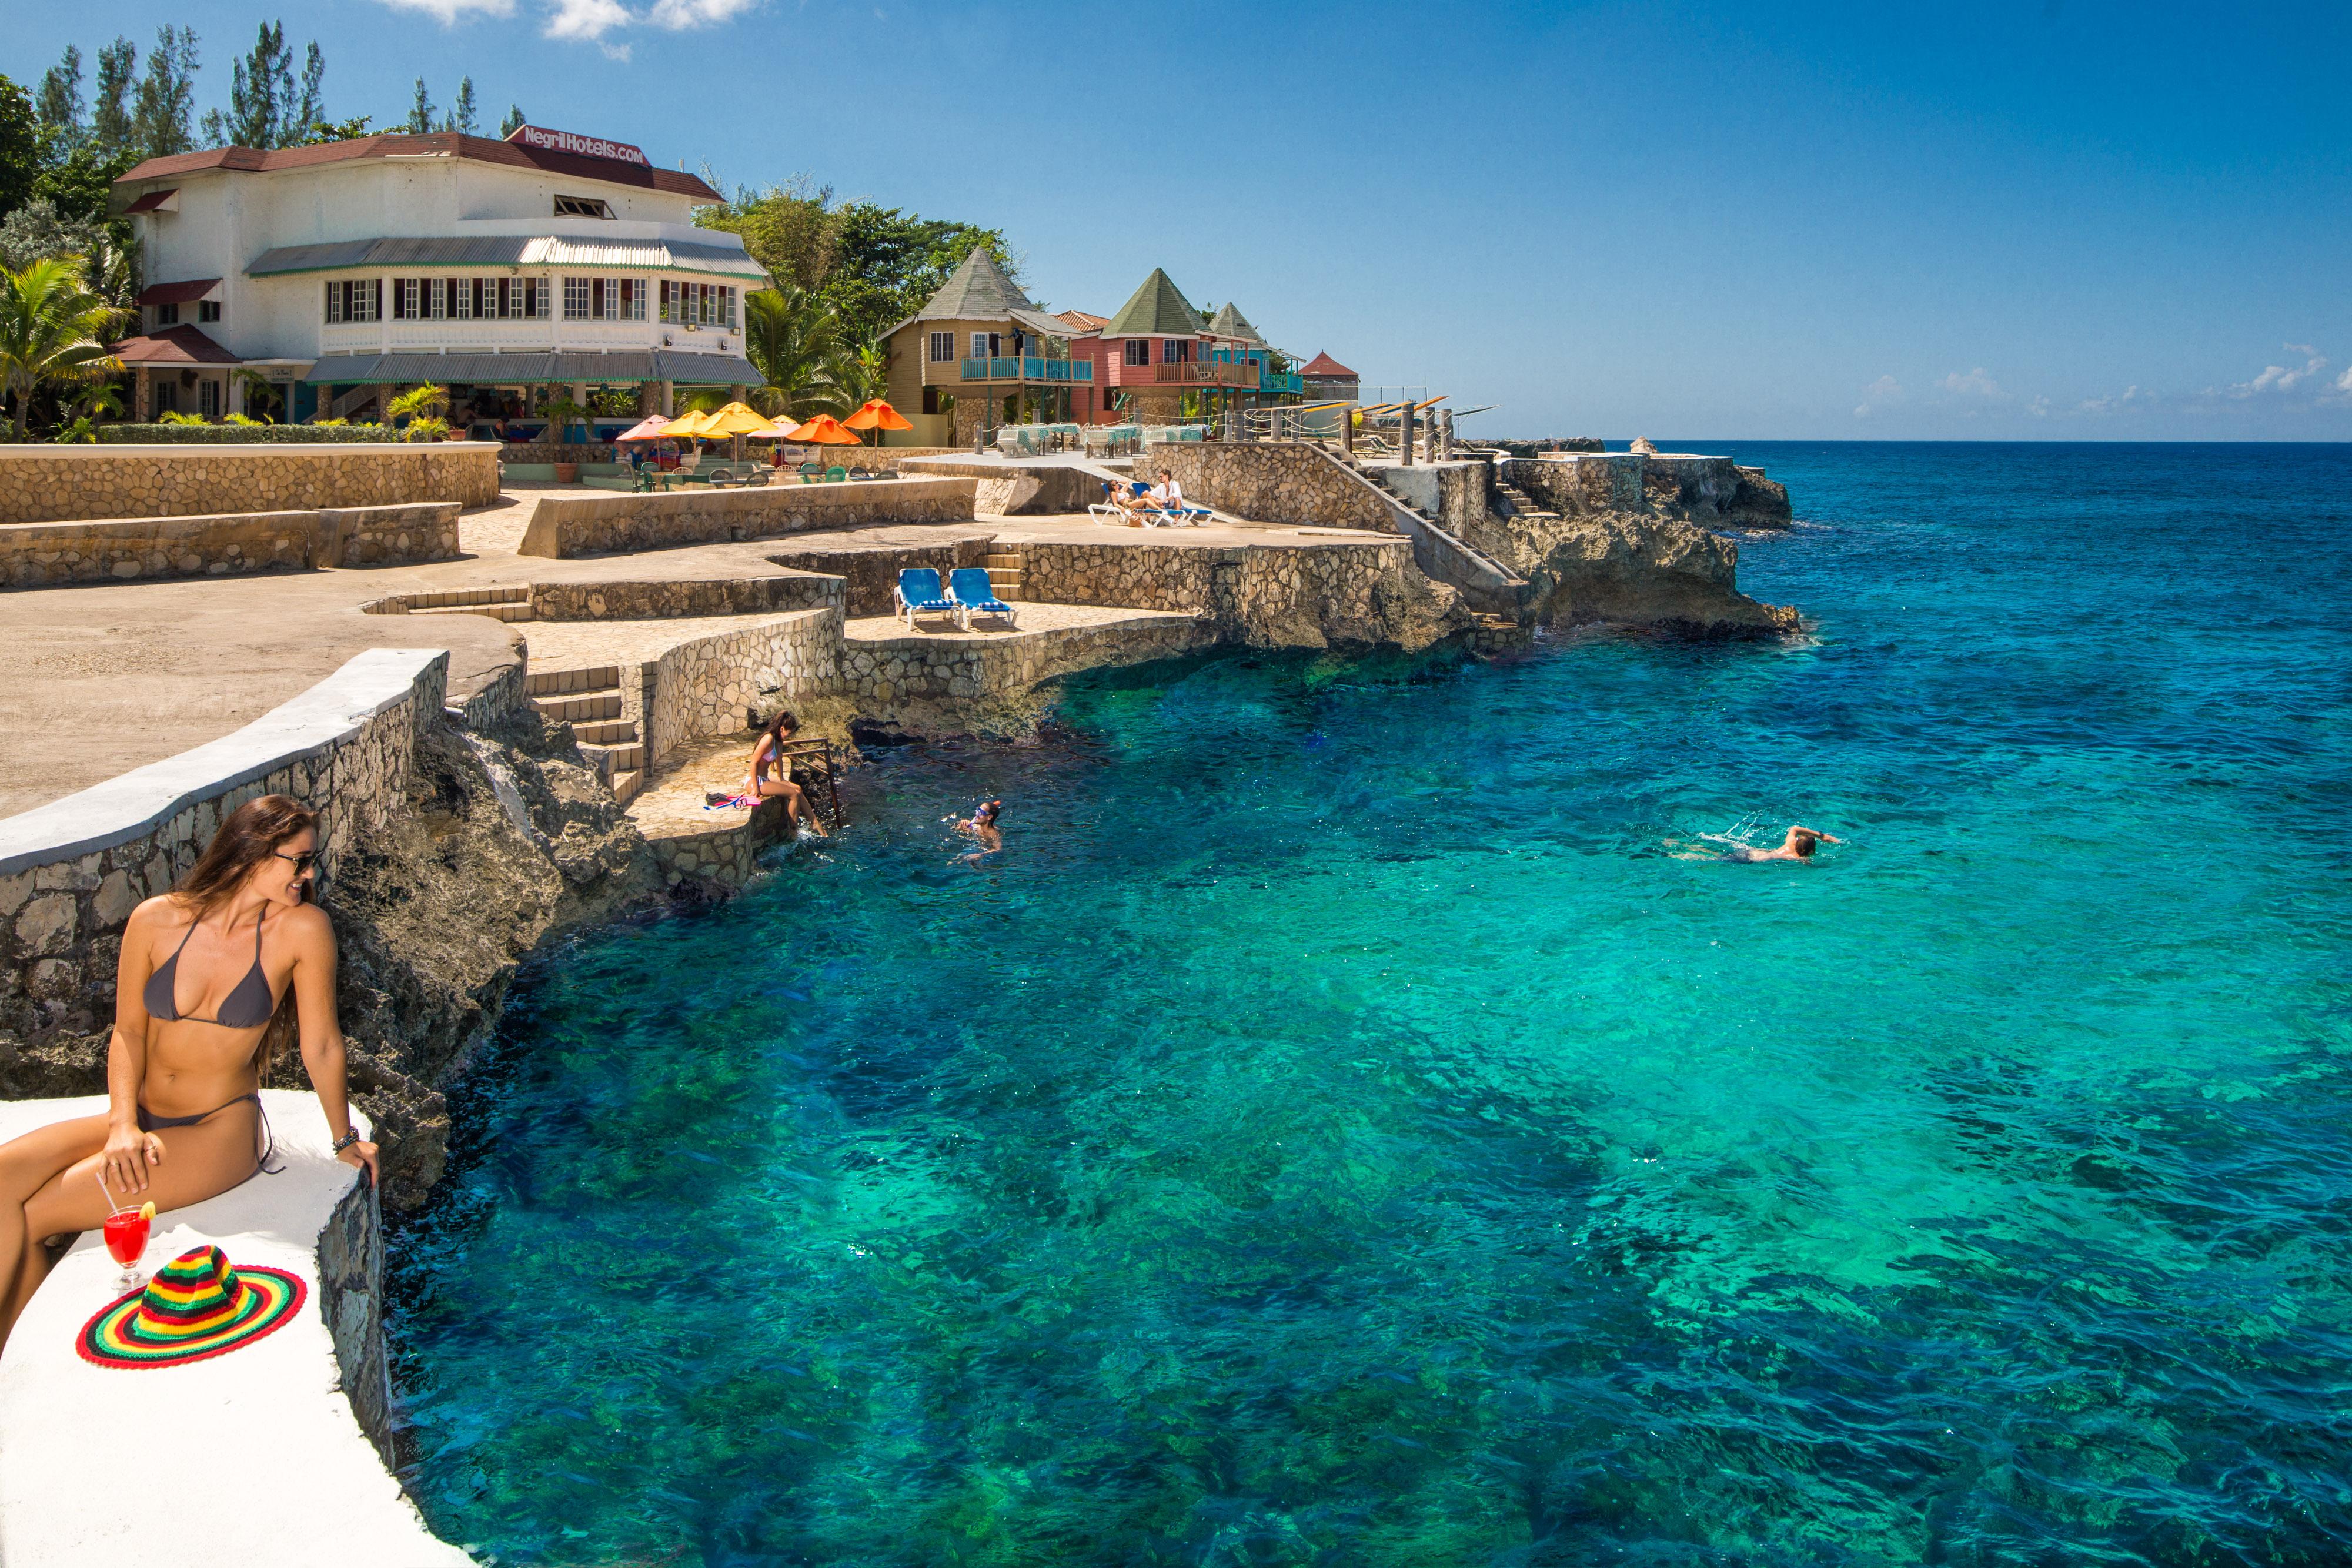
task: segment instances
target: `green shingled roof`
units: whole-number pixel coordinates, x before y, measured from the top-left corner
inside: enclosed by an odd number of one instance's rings
[[[1035,309],[1034,304],[1011,280],[984,248],[977,246],[911,320],[982,320],[1007,318],[1013,309]]]
[[[1232,302],[1227,302],[1217,313],[1211,324],[1210,330],[1223,336],[1242,339],[1263,347],[1264,338]]]
[[[1186,300],[1163,270],[1157,267],[1100,332],[1105,337],[1196,334],[1202,330],[1202,317]]]

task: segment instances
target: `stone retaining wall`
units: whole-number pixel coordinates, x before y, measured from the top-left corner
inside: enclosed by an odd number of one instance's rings
[[[1456,460],[1425,464],[1373,465],[1369,470],[1412,507],[1435,519],[1441,527],[1458,537],[1467,538],[1485,527],[1490,517],[1493,465],[1485,460]]]
[[[737,490],[695,489],[658,493],[546,494],[538,498],[518,552],[521,555],[561,558],[772,538],[820,529],[971,521],[974,481],[925,478],[814,485],[793,484]]]
[[[842,618],[837,607],[780,616],[774,621],[682,643],[622,673],[625,716],[638,719],[649,765],[657,769],[687,741],[744,731],[747,712],[764,710],[777,702],[825,695],[835,691],[840,667]]]
[[[0,447],[0,523],[203,516],[453,501],[465,507],[490,504],[499,496],[497,443],[351,444],[206,446],[59,445]]]
[[[1250,643],[1314,645],[1324,642],[1381,642],[1392,640],[1407,591],[1403,574],[1411,559],[1411,545],[1402,538],[1391,541],[1336,541],[1297,548],[1149,546],[1030,543],[1022,547],[1024,597],[1046,602],[1120,606],[1202,613],[1219,635]]]
[[[1060,628],[1001,643],[955,641],[917,635],[877,641],[860,640],[844,645],[840,690],[856,699],[861,715],[885,722],[898,719],[908,705],[1012,696],[1048,679],[1100,665],[1129,664],[1190,653],[1216,642],[1216,631],[1204,618],[1169,619]]]
[[[1387,507],[1312,443],[1280,441],[1235,443],[1172,443],[1154,447],[1135,464],[1135,477],[1157,482],[1157,468],[1168,467],[1190,500],[1257,522],[1295,526],[1356,528],[1390,533],[1399,531]]]
[[[619,580],[597,582],[541,582],[530,584],[529,602],[535,621],[643,620],[765,613],[843,607],[845,587],[836,578],[813,573],[755,578],[668,580]]]
[[[52,523],[0,523],[0,587],[21,588],[92,581],[226,575],[332,566],[385,565],[451,559],[457,553],[459,508],[455,502],[367,507],[162,517],[142,517]]]
[[[1774,526],[1790,521],[1791,510],[1786,487],[1769,479],[1760,468],[1738,466],[1729,458],[1692,455],[1630,454],[1560,454],[1539,458],[1512,458],[1501,464],[1502,476],[1547,508],[1568,517],[1602,512],[1659,511],[1702,526]]]
[[[778,566],[841,578],[846,584],[845,615],[853,619],[895,613],[895,590],[900,569],[929,567],[945,575],[954,568],[982,566],[993,545],[993,536],[977,535],[934,546],[893,547],[774,553],[766,558]]]
[[[331,883],[337,861],[358,833],[382,831],[404,802],[417,728],[440,718],[448,654],[430,650],[373,650],[357,655],[320,685],[229,736],[0,822],[0,1075],[15,1068],[22,1050],[59,1030],[89,1034],[109,1016],[122,925],[138,902],[167,890],[190,869],[226,812],[264,793],[289,793],[322,812],[320,877]]]

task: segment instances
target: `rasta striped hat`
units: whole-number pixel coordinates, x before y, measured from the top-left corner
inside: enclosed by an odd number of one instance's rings
[[[174,1364],[219,1355],[277,1330],[300,1307],[308,1291],[300,1277],[279,1270],[257,1267],[234,1269],[219,1248],[206,1243],[183,1253],[157,1271],[143,1291],[127,1294],[93,1316],[81,1330],[76,1345],[82,1358],[100,1366],[131,1368]]]

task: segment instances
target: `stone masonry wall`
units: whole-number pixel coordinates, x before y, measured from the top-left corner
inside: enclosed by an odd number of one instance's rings
[[[1690,455],[1627,453],[1507,459],[1501,466],[1503,477],[1527,493],[1542,507],[1568,517],[1603,512],[1657,511],[1703,527],[1726,525],[1774,526],[1791,520],[1790,505],[1786,487],[1768,478],[1761,469],[1737,465],[1729,458]]]
[[[191,868],[226,813],[265,793],[288,793],[320,810],[320,878],[331,883],[338,859],[358,834],[383,829],[404,800],[418,727],[440,719],[447,656],[433,655],[404,695],[341,733],[322,736],[254,779],[205,789],[168,819],[120,842],[44,857],[39,840],[0,855],[0,1078],[12,1074],[23,1048],[61,1030],[83,1034],[104,1026],[123,925],[138,902],[166,891]],[[58,824],[70,835],[82,796],[5,821],[21,844],[33,825]],[[256,723],[257,740],[240,732],[197,752],[232,758],[272,743],[272,716]],[[87,794],[121,789],[120,779]]]
[[[834,692],[840,667],[842,618],[837,607],[782,616],[775,621],[683,643],[635,667],[634,679],[625,671],[623,684],[625,711],[635,703],[650,764],[658,768],[685,741],[744,731],[747,713],[773,704],[779,695],[791,700]]]
[[[546,494],[538,498],[519,551],[521,555],[556,558],[772,538],[819,529],[971,521],[974,480],[945,478],[888,480],[811,486],[790,485],[736,490],[696,489],[661,493]]]
[[[1312,444],[1300,442],[1249,442],[1245,443],[1178,443],[1156,446],[1136,464],[1136,477],[1156,481],[1158,467],[1168,467],[1190,500],[1255,521],[1288,526],[1356,528],[1391,533],[1398,531],[1386,507]]]
[[[1150,546],[1032,543],[1022,546],[1024,596],[1045,602],[1121,606],[1203,613],[1221,636],[1257,644],[1317,645],[1328,642],[1381,642],[1397,640],[1399,620],[1411,595],[1406,578],[1412,547],[1402,538],[1391,541],[1339,541],[1278,549],[1237,546],[1219,549]]]
[[[892,547],[772,553],[767,559],[778,566],[840,578],[847,583],[845,614],[852,619],[889,614],[896,611],[895,589],[900,569],[929,567],[945,575],[955,567],[982,566],[992,544],[992,536],[976,535],[933,546]]]
[[[861,715],[882,721],[897,720],[909,704],[959,702],[1013,695],[1055,676],[1109,664],[1128,664],[1160,657],[1175,657],[1215,642],[1215,631],[1204,619],[1172,619],[1139,629],[1134,622],[1060,628],[1000,643],[911,636],[876,641],[861,640],[844,648],[840,690],[856,699]]]
[[[530,601],[533,619],[544,621],[637,620],[765,613],[841,607],[844,585],[827,575],[797,573],[759,578],[585,582],[541,582],[530,585]]]
[[[499,493],[497,445],[488,442],[436,444],[142,447],[117,445],[0,447],[0,523],[199,516],[454,501],[463,507],[490,504]]]
[[[459,508],[454,502],[370,507],[34,523],[0,524],[0,587],[52,586],[75,582],[236,574],[328,566],[371,566],[449,559],[457,555]]]

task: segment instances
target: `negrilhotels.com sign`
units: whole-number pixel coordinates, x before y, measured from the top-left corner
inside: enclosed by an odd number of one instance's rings
[[[557,130],[525,125],[518,128],[509,140],[515,142],[572,154],[628,162],[649,167],[649,161],[639,147]]]

